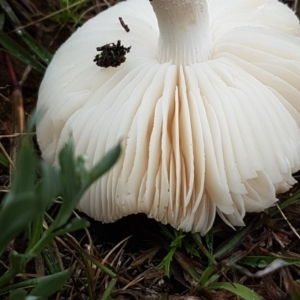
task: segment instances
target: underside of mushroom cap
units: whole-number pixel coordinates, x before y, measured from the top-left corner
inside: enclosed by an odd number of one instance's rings
[[[92,166],[112,147],[122,138],[124,142],[123,153],[116,166],[90,188],[80,203],[79,209],[96,219],[106,222],[111,222],[130,214],[143,213],[159,221],[187,231],[196,231],[204,234],[211,228],[217,212],[227,224],[242,226],[245,212],[257,212],[273,205],[276,200],[276,193],[288,190],[295,182],[291,174],[300,169],[300,114],[300,39],[300,29],[297,19],[289,9],[277,1],[233,0],[229,1],[213,0],[208,1],[212,53],[207,61],[185,65],[158,61],[156,52],[159,33],[155,16],[148,0],[132,0],[117,5],[89,21],[73,35],[57,52],[45,75],[39,94],[38,108],[46,112],[37,129],[38,140],[45,160],[54,163],[58,152],[70,136],[74,139],[76,154],[85,154],[89,157],[88,166]],[[127,47],[133,46],[125,63],[117,68],[99,68],[93,62],[96,47],[118,40]],[[122,17],[131,30],[128,34],[120,25],[118,17]]]

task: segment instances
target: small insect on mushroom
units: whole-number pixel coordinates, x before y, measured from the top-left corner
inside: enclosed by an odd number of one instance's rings
[[[107,44],[103,46],[99,47],[96,48],[97,51],[100,51],[100,53],[96,55],[93,61],[99,66],[102,67],[106,68],[111,67],[117,67],[119,66],[126,61],[126,54],[130,52],[131,46],[126,48],[122,45],[120,39],[119,41],[118,39],[117,44],[113,43]]]
[[[119,20],[121,25],[124,29],[126,32],[130,32],[130,29],[128,25],[126,24],[125,23],[123,19],[124,18],[119,17]]]

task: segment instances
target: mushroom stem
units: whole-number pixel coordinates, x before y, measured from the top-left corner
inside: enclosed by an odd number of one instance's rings
[[[177,65],[187,65],[206,61],[210,58],[212,44],[209,32],[209,18],[207,0],[152,0],[152,4],[157,17],[160,33],[158,44],[158,48],[157,59],[162,63],[167,62],[171,62]]]

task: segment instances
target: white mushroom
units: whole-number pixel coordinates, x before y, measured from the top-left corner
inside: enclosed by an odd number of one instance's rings
[[[195,231],[204,234],[211,228],[217,213],[227,224],[241,227],[246,212],[258,212],[273,205],[277,201],[276,193],[287,191],[295,182],[291,174],[300,169],[300,38],[300,26],[297,18],[289,8],[276,0],[129,0],[113,7],[93,18],[76,31],[57,52],[48,68],[39,92],[38,107],[46,112],[37,129],[38,141],[45,160],[54,163],[59,150],[72,135],[76,148],[76,154],[87,154],[90,168],[123,137],[124,141],[123,155],[116,165],[89,189],[78,208],[95,219],[105,222],[111,222],[130,214],[143,213],[159,221],[187,231]],[[96,53],[96,47],[119,41],[126,47],[132,47],[126,61],[117,68],[100,68],[93,61]],[[131,31],[127,33],[119,22],[121,16]]]

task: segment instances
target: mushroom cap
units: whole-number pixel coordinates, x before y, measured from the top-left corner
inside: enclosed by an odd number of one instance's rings
[[[115,166],[89,189],[82,199],[78,208],[95,219],[105,222],[111,222],[130,214],[143,213],[159,221],[187,231],[195,231],[204,234],[210,229],[217,213],[228,225],[241,226],[246,212],[259,212],[271,206],[277,201],[276,194],[287,190],[296,182],[291,174],[300,169],[300,38],[299,21],[289,8],[276,0],[208,0],[209,22],[209,32],[212,44],[212,53],[207,61],[184,65],[158,61],[156,57],[159,32],[156,16],[148,0],[130,0],[120,3],[91,19],[75,32],[58,50],[48,68],[40,88],[37,107],[45,113],[37,128],[37,135],[43,158],[50,163],[55,163],[59,151],[71,136],[74,141],[76,154],[88,156],[87,166],[91,167],[122,138],[123,142],[123,154]],[[119,41],[126,47],[132,47],[125,63],[116,68],[99,68],[93,61],[97,47]],[[119,22],[120,16],[129,27],[131,32],[126,32]]]

